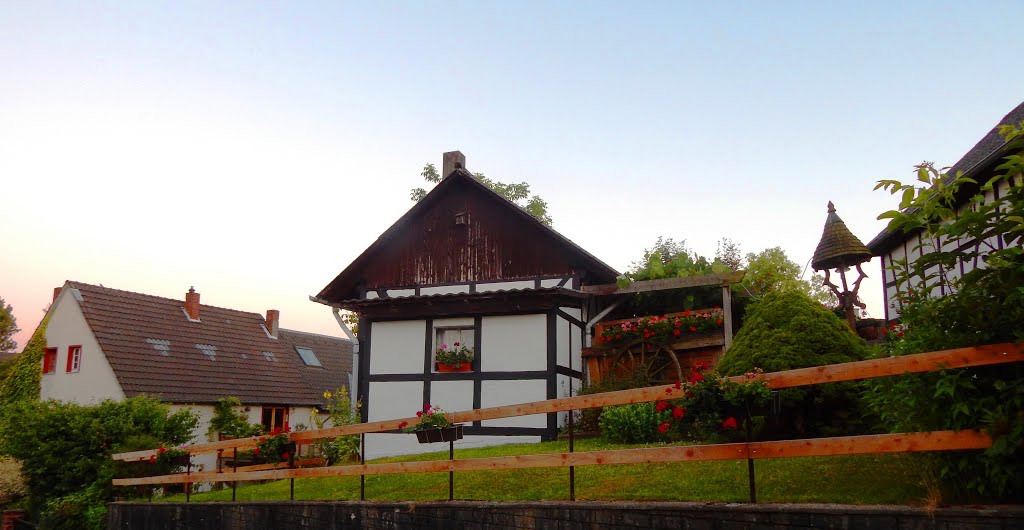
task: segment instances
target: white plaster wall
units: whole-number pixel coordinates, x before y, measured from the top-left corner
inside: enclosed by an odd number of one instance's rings
[[[512,380],[510,381],[483,381],[481,392],[481,406],[484,408],[546,400],[546,380]],[[481,421],[481,426],[522,427],[547,427],[546,414],[536,414],[534,415],[486,420]]]
[[[64,288],[51,309],[51,316],[46,331],[47,347],[57,347],[56,373],[41,375],[40,399],[52,399],[86,405],[96,404],[106,399],[121,400],[126,398],[115,375],[86,321],[78,302],[72,295],[70,288]],[[82,345],[82,355],[79,373],[66,373],[68,350],[70,345]],[[160,355],[154,350],[153,355]]]
[[[532,280],[527,280],[523,281],[502,282],[482,283],[477,284],[476,289],[477,292],[487,292],[500,290],[519,289],[530,289],[535,288],[535,282]]]
[[[421,296],[429,295],[444,294],[469,293],[469,284],[461,284],[459,285],[425,287],[421,287],[420,292]]]
[[[566,278],[555,278],[551,279],[541,279],[541,287],[556,287]],[[573,278],[569,277],[563,287],[570,289],[572,288],[572,279]]]
[[[482,372],[495,371],[547,370],[547,347],[546,338],[547,330],[546,315],[541,314],[530,315],[503,316],[483,317],[481,324],[481,368]]]
[[[402,418],[414,416],[417,411],[422,409],[423,383],[418,381],[411,382],[370,382],[369,387],[369,401],[367,411],[368,422]]]
[[[380,296],[374,291],[368,291],[365,296],[365,299],[376,299]]]
[[[404,297],[415,296],[415,289],[391,289],[386,291],[389,297]]]
[[[439,406],[443,409],[448,412],[468,411],[473,409],[473,381],[432,381],[430,389],[430,401],[432,405]]]
[[[423,369],[425,330],[425,320],[412,320],[410,321],[380,322],[373,322],[371,329],[370,364],[370,373],[374,374],[397,373],[422,373]]]
[[[559,365],[569,367],[578,370],[582,370],[581,343],[581,331],[578,326],[559,316],[556,321],[557,354],[557,361]],[[582,312],[579,308],[562,307],[561,310],[573,317],[582,320]],[[572,360],[570,366],[570,357]]]

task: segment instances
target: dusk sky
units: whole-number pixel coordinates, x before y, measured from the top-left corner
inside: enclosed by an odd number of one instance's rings
[[[733,239],[745,253],[779,245],[801,266],[809,260],[821,234],[828,200],[864,243],[885,227],[875,216],[897,204],[895,198],[872,189],[879,178],[912,179],[913,165],[926,159],[950,166],[1024,98],[1020,29],[1024,1],[999,2],[669,2],[663,3],[531,2],[419,2],[413,3],[5,2],[0,5],[0,296],[14,306],[20,349],[39,321],[55,287],[67,279],[179,299],[193,285],[207,304],[250,311],[281,310],[282,327],[341,335],[327,307],[307,301],[410,207],[409,189],[423,184],[418,174],[427,161],[440,165],[442,151],[465,152],[469,169],[502,181],[527,181],[547,202],[557,230],[622,272],[661,236],[674,237],[710,258],[722,236]],[[860,291],[872,316],[883,317],[877,259]]]

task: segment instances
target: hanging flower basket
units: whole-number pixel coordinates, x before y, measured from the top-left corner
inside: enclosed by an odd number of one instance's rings
[[[415,430],[419,443],[424,443],[447,442],[458,440],[463,438],[463,424],[455,424],[447,427],[436,429]]]
[[[455,362],[451,364],[443,363],[438,362],[436,365],[437,371],[442,373],[461,372],[472,372],[472,364],[469,362]]]

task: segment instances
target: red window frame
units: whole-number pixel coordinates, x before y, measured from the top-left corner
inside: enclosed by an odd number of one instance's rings
[[[66,368],[66,373],[75,373],[80,372],[82,356],[82,345],[73,345],[68,347],[68,354]]]
[[[55,373],[56,369],[58,350],[55,346],[51,348],[46,348],[44,352],[42,370],[42,374],[50,374]]]

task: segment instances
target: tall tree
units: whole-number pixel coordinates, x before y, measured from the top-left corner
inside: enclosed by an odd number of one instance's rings
[[[537,195],[531,195],[529,183],[523,182],[505,183],[488,178],[482,173],[473,173],[474,178],[484,185],[504,198],[515,204],[546,225],[551,226],[552,220],[548,214],[546,201]],[[434,184],[438,183],[442,178],[434,164],[428,163],[424,167],[420,175],[426,181]],[[423,188],[413,188],[410,193],[410,198],[415,202],[422,200],[428,192]]]
[[[13,314],[13,307],[5,302],[3,298],[0,298],[0,353],[12,352],[16,350],[18,344],[13,339],[13,335],[21,331],[17,326],[16,319]]]
[[[823,286],[819,278],[815,276],[810,280],[803,279],[800,266],[788,258],[784,250],[780,247],[771,247],[756,253],[748,253],[746,257],[747,265],[747,272],[742,282],[743,286],[755,295],[770,292],[800,291],[818,302],[824,304],[834,304],[836,300],[829,290]]]

